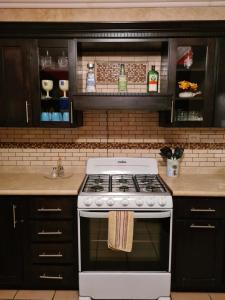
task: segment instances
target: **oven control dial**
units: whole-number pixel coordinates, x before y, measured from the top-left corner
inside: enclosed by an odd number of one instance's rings
[[[124,206],[124,207],[128,206],[129,202],[128,199],[123,199],[121,202],[122,206]]]
[[[87,207],[91,206],[92,203],[92,199],[90,198],[88,198],[84,200],[84,201],[85,206],[89,206]]]
[[[114,200],[112,199],[108,199],[107,204],[109,206],[113,206],[114,204]]]
[[[153,199],[149,199],[148,198],[147,203],[150,207],[153,207],[155,205],[155,201]]]
[[[96,206],[100,207],[101,206],[103,205],[103,200],[101,199],[97,199],[95,202]]]
[[[166,200],[164,199],[160,199],[159,202],[158,202],[161,207],[164,207],[166,204]]]
[[[142,199],[137,199],[136,201],[136,205],[140,207],[143,206],[144,202]]]

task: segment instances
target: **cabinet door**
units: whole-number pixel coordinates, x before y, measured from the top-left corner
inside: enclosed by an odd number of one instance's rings
[[[30,81],[30,60],[29,62],[30,54],[30,45],[28,41],[20,39],[18,40],[10,40],[2,39],[0,42],[0,105],[0,126],[27,126],[31,121],[30,93],[29,91]]]
[[[37,47],[38,47],[39,77],[38,79],[39,83],[39,90],[38,94],[39,99],[36,105],[35,123],[44,127],[76,127],[82,125],[82,115],[74,109],[71,97],[72,94],[75,89],[76,73],[75,65],[76,51],[76,43],[74,40],[60,39],[39,39]]]
[[[224,241],[223,234],[223,228],[219,221],[206,220],[202,221],[194,220],[179,220],[175,222],[174,234],[173,263],[173,290],[196,290],[201,291],[214,290],[221,285],[222,277],[222,265],[221,261],[223,256],[223,245]]]
[[[173,103],[170,117],[167,124],[171,126],[182,127],[192,127],[213,126],[214,95],[214,90],[215,74],[214,70],[215,62],[215,51],[216,39],[212,38],[176,38],[170,40],[169,63],[169,89],[173,96],[172,98]]]
[[[0,287],[17,287],[21,285],[22,279],[23,269],[22,246],[23,245],[22,236],[21,210],[21,203],[9,199],[1,198],[0,201],[0,235],[1,239],[0,250]]]

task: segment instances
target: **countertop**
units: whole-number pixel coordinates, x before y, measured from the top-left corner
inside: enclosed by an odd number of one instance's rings
[[[67,178],[60,178],[52,179],[46,178],[44,174],[28,173],[0,173],[0,195],[77,195],[80,187],[83,181],[85,174],[74,174]]]
[[[225,174],[187,174],[189,175],[183,174],[176,177],[169,177],[164,174],[160,174],[162,178],[169,188],[174,196],[206,196],[225,197]]]

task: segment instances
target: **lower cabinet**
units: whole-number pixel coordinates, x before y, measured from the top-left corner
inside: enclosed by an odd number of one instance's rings
[[[9,197],[0,197],[0,235],[1,239],[0,246],[0,288],[4,287],[9,288],[12,286],[18,287],[22,284],[23,280],[23,229],[24,221],[22,217],[23,201],[18,201],[17,199]]]
[[[30,196],[25,197],[18,197],[14,200],[9,197],[0,200],[0,230],[3,242],[0,246],[0,287],[5,288],[19,288],[46,289],[50,288],[55,289],[78,289],[78,267],[77,234],[76,198],[71,196]]]
[[[173,290],[192,291],[218,291],[225,290],[224,281],[224,270],[225,264],[224,260],[225,252],[225,203],[225,199],[211,198],[213,199],[179,197],[174,199],[174,223],[173,246],[172,283]]]

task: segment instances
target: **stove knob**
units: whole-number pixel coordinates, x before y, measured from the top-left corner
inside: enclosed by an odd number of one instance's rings
[[[89,206],[87,207],[91,206],[92,202],[91,198],[88,198],[84,200],[84,201],[85,206]]]
[[[151,207],[153,207],[155,205],[155,201],[153,199],[149,199],[148,201],[147,199],[147,204]]]
[[[103,202],[103,200],[101,199],[97,199],[95,202],[95,203],[98,207],[102,206]]]
[[[159,205],[162,207],[164,207],[166,204],[166,200],[164,199],[160,199],[159,201]]]
[[[128,207],[129,201],[127,199],[123,199],[121,202],[122,206],[126,207],[127,205]]]
[[[109,199],[107,202],[108,206],[113,206],[114,204],[114,200],[113,199]]]
[[[136,205],[140,207],[141,205],[142,207],[144,203],[142,199],[137,199],[136,201]]]

